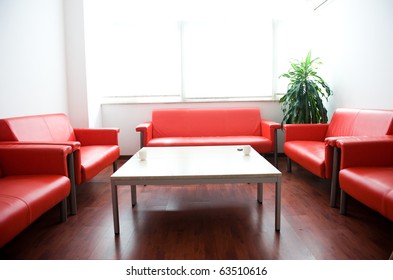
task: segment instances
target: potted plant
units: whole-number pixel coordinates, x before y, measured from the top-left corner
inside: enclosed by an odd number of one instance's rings
[[[291,63],[291,67],[287,73],[280,75],[280,77],[290,78],[286,94],[279,99],[283,113],[283,118],[282,123],[328,123],[327,111],[323,103],[323,97],[327,101],[332,92],[326,83],[316,72],[318,65],[322,64],[318,58],[312,59],[310,50],[305,60],[301,61],[297,60]]]

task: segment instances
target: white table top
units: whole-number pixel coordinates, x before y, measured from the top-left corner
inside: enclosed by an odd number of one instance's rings
[[[136,154],[115,172],[111,177],[111,182],[119,185],[123,182],[129,184],[142,184],[178,183],[182,184],[191,183],[203,183],[250,182],[269,181],[270,177],[273,183],[281,176],[281,172],[252,148],[249,156],[244,155],[242,151],[237,150],[243,146],[188,146],[186,147],[143,147],[147,155],[145,160],[140,160]]]

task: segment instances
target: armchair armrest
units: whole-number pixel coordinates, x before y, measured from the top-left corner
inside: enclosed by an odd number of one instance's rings
[[[292,141],[296,140],[303,141],[324,141],[329,124],[286,124],[282,127],[284,127],[285,135],[285,141]]]
[[[141,148],[145,146],[153,137],[153,132],[152,134],[153,129],[153,125],[152,122],[144,122],[146,123],[142,123],[136,126],[136,131],[141,133],[141,141],[140,146]]]
[[[117,128],[74,128],[74,132],[77,140],[81,143],[82,146],[99,145],[118,145],[118,134],[121,130]]]
[[[361,141],[365,140],[367,141],[378,140],[382,140],[384,139],[389,140],[389,139],[393,140],[393,135],[383,135],[379,136],[343,136],[327,137],[325,140],[325,145],[328,146],[340,148],[341,143],[340,145],[338,142],[338,140],[348,141],[350,142],[355,141]]]
[[[261,126],[262,136],[267,138],[271,140],[273,144],[274,156],[274,164],[277,168],[278,163],[277,154],[277,133],[277,129],[281,128],[281,124],[272,121],[262,120],[261,122]]]
[[[329,137],[325,138],[325,145],[327,146],[334,147],[332,148],[337,147],[338,147],[337,144],[337,140],[349,138],[349,139],[353,136],[331,136],[333,137]]]
[[[273,141],[274,143],[275,139],[275,132],[276,130],[281,128],[281,124],[280,124],[276,122],[266,120],[262,120],[261,122],[261,126],[262,136],[263,136]]]
[[[344,138],[337,140],[337,147],[341,149],[341,169],[350,167],[371,166],[393,166],[393,139],[390,137],[383,137],[374,137],[368,138],[364,137]]]
[[[67,155],[73,152],[71,146],[59,145],[37,145],[31,144],[25,145],[19,144],[15,145],[11,144],[2,144],[0,147],[0,163],[2,175],[22,175],[45,174],[52,174],[68,176],[67,165]]]

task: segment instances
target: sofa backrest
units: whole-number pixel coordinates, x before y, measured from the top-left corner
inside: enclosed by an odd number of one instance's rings
[[[48,114],[46,115],[41,115],[17,117],[12,118],[0,119],[0,141],[48,141],[52,142],[71,141],[75,141],[75,136],[74,131],[69,121],[68,117],[64,114]]]
[[[333,115],[327,131],[326,137],[345,136],[374,136],[389,135],[393,134],[393,111],[385,110],[356,109],[346,109],[340,108],[335,111]]]
[[[261,136],[261,123],[260,110],[257,108],[206,108],[190,109],[182,108],[180,109],[169,109],[153,110],[152,114],[153,132],[153,138],[164,137],[180,137],[209,136]]]

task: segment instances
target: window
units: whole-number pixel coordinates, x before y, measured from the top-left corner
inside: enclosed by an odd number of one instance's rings
[[[174,97],[180,100],[211,99],[242,99],[272,97],[272,20],[258,12],[252,7],[242,4],[241,8],[218,1],[157,1],[135,0],[131,1],[111,0],[85,0],[85,24],[87,79],[89,94],[104,97]],[[221,5],[212,6],[213,2]],[[187,9],[184,3],[188,3]]]
[[[183,95],[185,99],[206,98],[245,98],[267,96],[272,96],[271,84],[272,76],[272,68],[271,41],[265,38],[271,36],[271,26],[260,20],[244,20],[240,22],[231,20],[223,21],[205,21],[185,22],[182,29],[183,65],[182,71],[183,75]]]

